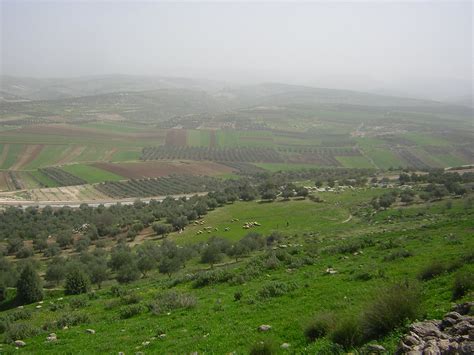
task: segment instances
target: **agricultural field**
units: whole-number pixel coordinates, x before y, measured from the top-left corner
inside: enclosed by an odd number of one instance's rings
[[[359,188],[338,193],[330,192],[318,193],[319,201],[296,198],[271,202],[252,201],[227,204],[212,210],[181,231],[171,232],[163,239],[148,228],[126,242],[131,249],[123,255],[145,258],[143,251],[164,250],[175,243],[183,250],[198,250],[188,258],[185,264],[168,276],[157,265],[131,281],[116,281],[122,271],[109,270],[109,279],[102,281],[100,288],[94,284],[91,291],[77,295],[64,295],[64,282],[46,282],[44,300],[23,306],[22,310],[10,307],[14,291],[9,289],[10,298],[0,304],[3,310],[0,315],[7,323],[7,331],[2,335],[4,351],[26,352],[35,351],[60,353],[73,352],[79,345],[84,352],[197,352],[246,353],[258,347],[261,342],[278,353],[342,353],[364,351],[366,342],[383,346],[389,354],[395,352],[400,337],[408,328],[389,317],[370,317],[374,310],[399,304],[396,299],[382,296],[394,293],[403,300],[403,306],[420,319],[439,318],[452,308],[455,281],[474,272],[471,253],[474,247],[470,232],[474,226],[472,218],[472,196],[406,204],[398,202],[391,207],[373,212],[369,202],[383,194],[397,190]],[[208,245],[244,245],[253,239],[263,241],[264,245],[240,256],[227,252],[210,264],[203,256]],[[316,337],[309,335],[315,320],[323,316],[333,317],[335,323]],[[111,252],[99,247],[101,258],[118,255],[120,249],[114,249],[114,239],[101,237],[102,242],[112,247]],[[64,249],[61,256],[79,260],[79,255],[88,255],[91,263],[94,255],[76,251],[71,246]],[[383,323],[389,328],[367,336],[362,325]],[[18,328],[25,345],[16,351],[9,341]],[[457,303],[472,300],[472,292],[454,296]],[[51,267],[49,261],[41,261],[42,275]],[[360,337],[337,336],[341,332],[348,335],[362,332]],[[44,341],[54,331],[56,341]],[[250,222],[258,222],[249,229],[243,227]],[[269,325],[269,330],[262,332],[262,325]],[[288,344],[288,349],[282,349],[281,344]]]

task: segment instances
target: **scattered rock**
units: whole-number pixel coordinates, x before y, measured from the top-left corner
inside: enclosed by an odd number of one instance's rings
[[[23,347],[27,345],[26,344],[24,341],[20,340],[17,340],[14,342],[15,346],[19,347]]]
[[[95,334],[96,333],[94,329],[86,329],[86,332],[90,334]]]
[[[376,344],[368,344],[366,347],[368,353],[373,354],[385,353],[386,351],[386,350],[383,346]]]
[[[272,327],[269,325],[267,325],[263,324],[265,325],[260,325],[258,328],[259,331],[265,332],[271,330]]]
[[[336,274],[338,272],[332,268],[327,268],[326,271],[326,273],[332,275],[332,274]]]
[[[142,346],[148,346],[150,343],[150,341],[144,341],[143,343],[142,341]]]
[[[288,349],[290,346],[290,344],[288,343],[284,343],[279,346],[283,349]]]
[[[52,342],[57,341],[57,335],[54,333],[50,333],[47,338],[47,341]]]
[[[34,308],[39,309],[43,308],[42,307],[41,305],[38,305]]]
[[[456,354],[463,355],[474,354],[474,316],[471,315],[474,308],[474,302],[468,302],[454,307],[452,312],[447,313],[441,321],[433,320],[415,323],[411,325],[409,333],[402,338],[397,349],[396,354],[445,355]]]

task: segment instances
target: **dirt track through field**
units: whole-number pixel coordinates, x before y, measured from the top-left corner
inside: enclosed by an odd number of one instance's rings
[[[83,153],[86,148],[86,146],[75,146],[69,148],[65,151],[65,155],[58,161],[58,164],[64,164],[72,161],[77,157]]]
[[[9,149],[10,149],[10,145],[9,144],[5,144],[3,147],[2,153],[0,157],[0,165],[1,167],[4,163],[8,155]]]
[[[19,158],[15,163],[10,169],[11,170],[18,170],[22,168],[34,160],[40,153],[44,147],[44,145],[27,145],[22,151]]]

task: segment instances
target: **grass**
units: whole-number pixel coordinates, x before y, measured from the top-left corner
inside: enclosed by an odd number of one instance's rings
[[[36,169],[52,165],[57,162],[62,155],[70,146],[64,145],[45,145],[41,151],[38,156],[27,165],[26,164],[25,169]]]
[[[198,147],[209,147],[210,143],[210,132],[205,130],[187,130],[187,146]]]
[[[46,187],[55,187],[59,186],[57,182],[51,179],[47,176],[40,172],[41,171],[35,170],[37,171],[33,171],[29,172],[29,174]]]
[[[262,204],[254,202],[229,205],[211,212],[205,217],[206,225],[228,225],[230,216],[241,221],[255,217],[262,222],[262,232],[267,233],[287,220],[291,221],[289,228],[281,230],[286,235],[285,244],[296,244],[294,258],[299,258],[298,249],[317,251],[314,262],[290,270],[285,266],[269,269],[242,284],[223,282],[199,288],[193,287],[193,282],[183,282],[170,289],[168,277],[152,272],[147,277],[123,288],[138,294],[133,309],[105,307],[110,302],[116,302],[118,298],[110,293],[111,282],[97,291],[80,311],[71,311],[68,305],[76,296],[63,296],[59,290],[50,291],[42,307],[38,310],[35,303],[24,308],[32,314],[28,322],[36,329],[55,320],[61,320],[67,314],[88,314],[90,318],[64,329],[54,329],[59,341],[52,343],[44,342],[48,332],[24,339],[27,347],[16,350],[9,344],[3,346],[4,352],[43,352],[68,353],[77,351],[106,353],[119,352],[175,353],[208,352],[221,353],[259,351],[258,342],[275,343],[277,351],[282,343],[289,343],[294,353],[315,352],[322,348],[336,349],[325,337],[309,345],[303,330],[308,321],[308,315],[332,312],[337,320],[345,320],[326,336],[348,347],[359,342],[359,323],[354,323],[388,285],[410,279],[415,279],[422,267],[430,262],[435,254],[447,260],[456,260],[474,247],[470,232],[474,228],[473,211],[465,209],[462,201],[454,200],[452,209],[444,210],[443,202],[405,207],[401,215],[397,207],[381,212],[369,220],[360,217],[340,226],[351,207],[362,206],[382,190],[359,190],[340,194],[323,194],[324,203],[318,204],[303,200]],[[423,306],[427,318],[438,318],[450,309],[455,273],[446,273],[421,284]],[[348,240],[357,241],[361,238],[370,238],[373,242],[362,244],[363,253],[346,257],[330,248]],[[380,248],[389,241],[414,252],[413,256],[400,260],[384,261],[384,256],[392,250]],[[284,285],[290,282],[296,286],[272,298],[258,296],[265,285]],[[250,269],[250,261],[256,254],[237,263],[214,267],[234,274]],[[193,242],[204,241],[191,233],[191,226],[182,234],[175,233],[170,236],[181,242]],[[185,279],[186,275],[206,267],[195,260],[173,277]],[[354,280],[351,276],[360,269],[373,271],[376,276],[368,280]],[[232,228],[229,234],[217,233],[232,240],[240,239],[247,231],[240,228]],[[395,335],[379,341],[390,353],[394,352],[397,341]],[[184,301],[175,306],[176,296],[168,299],[159,296],[170,292],[191,297],[192,302]],[[155,314],[145,309],[146,305],[157,300],[168,310]],[[263,324],[272,325],[271,331],[263,333],[256,329]],[[64,308],[54,312],[49,310],[50,304],[65,304]],[[473,264],[465,264],[461,271],[473,273]],[[336,275],[328,275],[325,271],[328,265],[338,271]],[[457,244],[445,237],[449,234],[457,235]],[[88,334],[85,329],[94,329],[96,334]],[[237,292],[241,293],[240,301],[234,300]],[[379,301],[377,307],[387,303]]]
[[[7,154],[4,161],[3,162],[0,166],[0,169],[7,169],[14,165],[20,156],[25,146],[22,144],[3,144],[2,154],[5,149],[8,149]]]
[[[319,167],[318,165],[312,164],[296,164],[276,163],[255,163],[253,164],[264,169],[272,172],[283,171],[292,171],[304,169],[314,169]]]
[[[365,157],[363,156],[337,156],[336,158],[344,167],[351,168],[374,168],[373,164]]]
[[[115,181],[124,180],[124,178],[120,176],[110,172],[89,165],[81,164],[74,164],[70,165],[66,165],[61,167],[61,169],[74,175],[85,180],[89,183],[97,183],[107,181]]]

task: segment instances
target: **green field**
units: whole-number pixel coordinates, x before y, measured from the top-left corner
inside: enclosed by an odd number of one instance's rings
[[[366,157],[362,156],[336,156],[336,158],[344,167],[353,168],[374,168],[374,166]]]
[[[210,132],[205,130],[188,130],[186,131],[187,135],[187,144],[188,146],[197,147],[209,147],[210,143]]]
[[[112,173],[89,165],[81,164],[73,164],[61,166],[61,169],[78,177],[83,179],[89,183],[97,183],[107,181],[115,181],[124,180],[124,178],[118,175]]]

